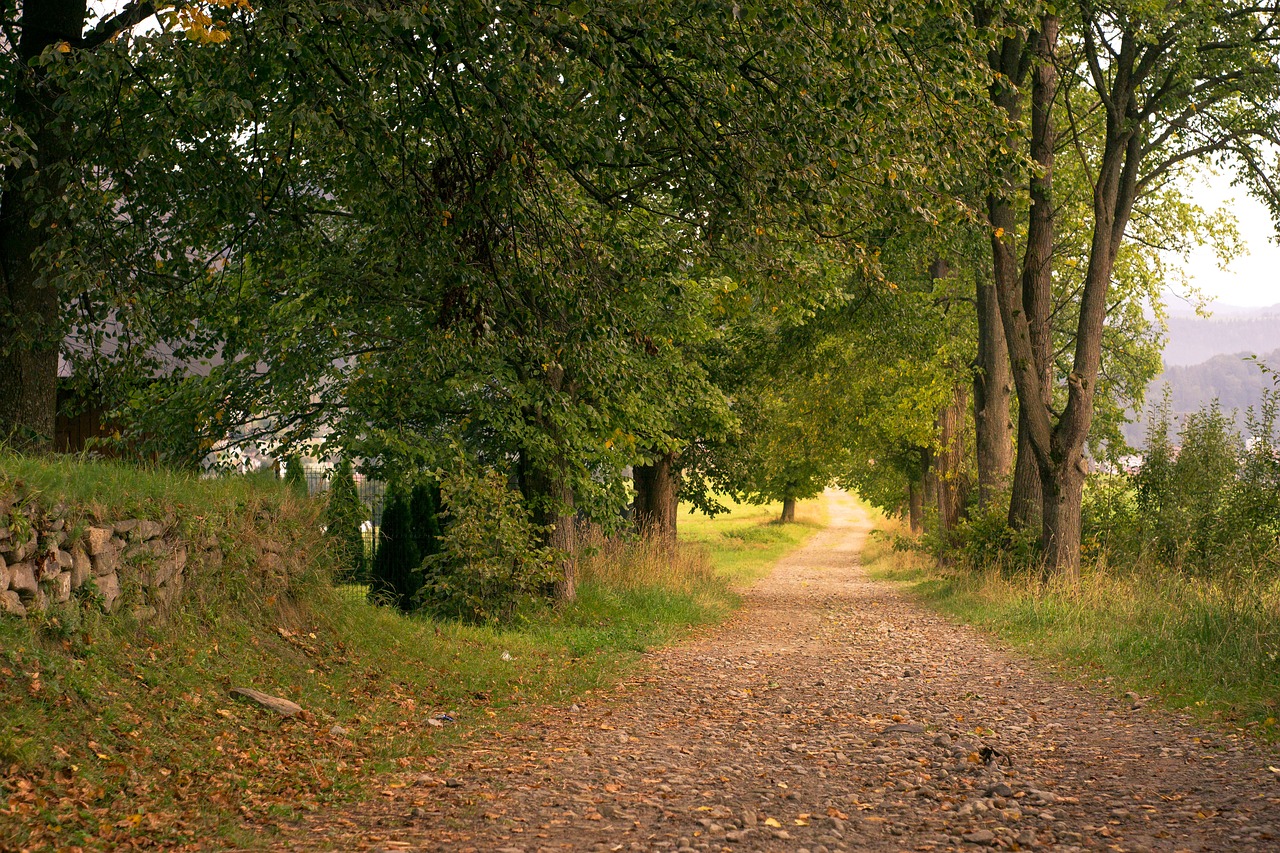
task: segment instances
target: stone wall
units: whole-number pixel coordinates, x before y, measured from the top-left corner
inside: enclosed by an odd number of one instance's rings
[[[0,496],[0,613],[22,617],[43,612],[74,599],[97,604],[110,613],[126,605],[137,619],[151,619],[171,609],[179,600],[193,565],[221,565],[222,551],[213,536],[196,544],[182,537],[175,517],[159,520],[142,518],[100,519],[70,513],[64,504],[42,509],[35,501],[19,502],[14,496]]]

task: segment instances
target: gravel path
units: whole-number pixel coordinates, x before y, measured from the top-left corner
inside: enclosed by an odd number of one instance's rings
[[[702,639],[655,652],[643,674],[587,707],[551,710],[542,720],[465,747],[450,778],[425,773],[348,818],[316,820],[291,839],[290,848],[483,851],[857,851],[1017,849],[1094,850],[1280,850],[1280,783],[1275,752],[1220,733],[1209,734],[1178,717],[1045,678],[976,635],[910,603],[888,586],[868,582],[857,559],[870,522],[846,495],[831,497],[832,523],[752,590],[746,606],[730,623]]]

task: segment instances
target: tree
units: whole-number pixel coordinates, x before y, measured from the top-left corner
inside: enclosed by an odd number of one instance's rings
[[[782,61],[820,48],[811,12],[752,10],[740,16],[707,15],[688,3],[635,16],[621,5],[582,10],[539,3],[492,8],[384,8],[379,4],[314,5],[302,2],[263,6],[251,25],[227,29],[243,63],[269,92],[253,93],[253,145],[284,154],[253,244],[232,258],[210,284],[161,295],[129,312],[178,337],[197,326],[202,337],[185,350],[220,356],[213,370],[168,386],[172,408],[196,413],[211,442],[235,428],[303,441],[329,416],[334,441],[404,467],[445,435],[463,436],[487,463],[511,465],[540,531],[564,558],[563,596],[573,594],[573,519],[580,510],[602,517],[624,496],[619,471],[656,445],[671,444],[664,395],[680,361],[673,327],[698,314],[713,239],[731,246],[754,199],[782,191],[780,166],[797,140],[776,135],[801,94],[829,86],[826,66]],[[245,127],[232,124],[210,128],[219,140],[244,139]],[[790,192],[802,182],[796,174],[784,179]],[[715,394],[683,381],[695,395]]]
[[[171,3],[134,0],[110,17],[97,17],[86,0],[6,0],[0,3],[0,117],[0,348],[0,434],[32,448],[49,447],[54,431],[59,349],[74,323],[73,306],[81,313],[79,335],[84,349],[95,349],[102,327],[94,325],[111,313],[104,303],[110,277],[133,297],[167,260],[173,268],[202,268],[209,255],[191,238],[194,233],[209,235],[211,204],[202,209],[205,228],[183,233],[182,225],[191,219],[173,203],[176,196],[241,185],[216,154],[191,138],[204,134],[201,100],[162,98],[167,123],[185,126],[177,136],[141,134],[121,144],[136,129],[129,112],[146,98],[124,92],[155,84],[145,76],[160,56],[168,68],[190,61],[197,47],[222,41],[221,18],[244,12],[248,4],[215,0],[207,11],[199,2],[174,12]],[[135,25],[158,12],[166,24],[158,34],[139,39],[127,35]],[[155,179],[151,192],[136,194],[131,185]],[[235,212],[236,228],[244,231],[244,208]],[[132,153],[137,155],[117,169],[108,164]],[[169,157],[186,144],[186,155]]]
[[[421,584],[420,565],[422,561],[414,539],[409,502],[400,486],[394,483],[387,490],[378,537],[378,544],[372,564],[369,597],[372,602],[394,606],[407,613],[413,608],[415,595]]]
[[[1048,566],[1074,578],[1079,568],[1081,492],[1087,464],[1083,453],[1095,416],[1108,317],[1113,307],[1112,285],[1135,206],[1191,160],[1228,152],[1238,157],[1255,188],[1267,187],[1269,178],[1255,148],[1259,141],[1273,139],[1280,73],[1270,59],[1277,43],[1275,3],[1191,3],[1157,7],[1125,2],[1102,4],[1080,2],[1064,9],[1062,21],[1052,12],[1041,15],[1032,37],[1006,36],[992,56],[997,103],[1011,89],[1002,105],[1010,121],[1017,120],[1018,83],[1026,69],[1035,69],[1031,85],[1032,122],[1029,143],[1031,211],[1020,283],[1014,258],[1015,229],[1004,226],[1011,220],[1011,195],[997,187],[989,204],[997,291],[1019,399],[1024,459],[1033,455],[1042,490],[1042,546]],[[1065,399],[1058,405],[1049,340],[1052,276],[1049,265],[1055,235],[1053,184],[1057,112],[1064,117],[1071,149],[1091,177],[1089,247],[1078,303],[1070,363],[1060,390]],[[1059,27],[1064,27],[1066,50],[1059,43]],[[1092,94],[1088,103],[1076,99],[1085,90]]]
[[[339,578],[346,583],[361,583],[368,581],[368,566],[366,557],[362,525],[367,518],[367,510],[359,497],[349,460],[344,458],[331,473],[325,515],[326,532],[333,544],[337,563],[340,569]]]

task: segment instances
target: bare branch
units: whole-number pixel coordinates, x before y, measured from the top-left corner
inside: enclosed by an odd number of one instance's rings
[[[114,16],[101,22],[92,30],[81,38],[77,46],[83,49],[93,49],[115,38],[155,14],[159,9],[173,5],[169,2],[158,5],[150,0],[134,1]]]

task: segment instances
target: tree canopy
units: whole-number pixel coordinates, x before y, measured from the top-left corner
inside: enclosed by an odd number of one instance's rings
[[[984,505],[1007,499],[1014,525],[1041,515],[1046,559],[1070,572],[1078,564],[1080,493],[1086,455],[1121,443],[1119,426],[1155,371],[1163,253],[1231,232],[1177,196],[1180,172],[1205,157],[1229,163],[1280,214],[1274,161],[1279,3],[1071,4],[647,2],[400,3],[393,0],[212,0],[182,5],[129,2],[104,20],[79,0],[0,0],[0,240],[5,286],[0,318],[1,430],[32,447],[52,439],[58,378],[103,402],[131,450],[198,467],[227,449],[259,443],[279,456],[308,447],[358,461],[362,472],[396,482],[485,483],[486,512],[514,512],[519,530],[556,559],[559,594],[573,594],[577,525],[622,529],[626,505],[667,506],[666,494],[713,510],[717,494],[787,502],[844,482],[889,509],[930,498],[947,528],[963,515],[971,481]],[[464,523],[463,489],[446,490],[440,517]],[[518,506],[489,493],[502,482],[519,493]]]

